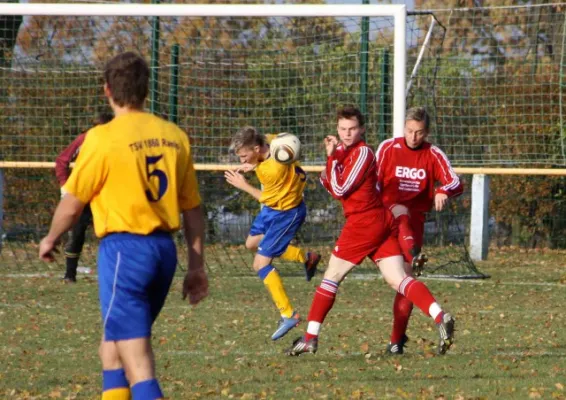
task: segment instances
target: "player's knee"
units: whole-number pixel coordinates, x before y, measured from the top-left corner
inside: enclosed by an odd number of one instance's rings
[[[112,370],[122,368],[122,364],[116,347],[113,342],[108,342],[102,341],[99,346],[98,353],[104,370]]]
[[[246,240],[245,245],[246,249],[253,251],[256,251],[258,246],[257,241],[255,238],[249,237]]]
[[[397,279],[390,278],[388,277],[384,277],[385,280],[388,285],[394,290],[398,292],[399,291],[399,287],[401,282]]]
[[[403,205],[400,204],[396,204],[391,207],[390,208],[391,213],[393,214],[394,218],[397,218],[402,215],[409,215],[409,211],[407,207]]]
[[[126,372],[130,385],[134,385],[135,383],[154,378],[154,357],[149,338],[139,338],[115,342],[117,351],[119,355],[119,359]]]
[[[255,256],[252,266],[254,270],[256,272],[271,264],[272,259],[270,258],[264,257],[257,255]]]
[[[383,259],[379,262],[378,266],[381,272],[384,279],[388,285],[396,291],[398,291],[400,285],[403,280],[407,275],[404,269],[404,264],[402,256],[394,256]]]
[[[346,275],[345,272],[333,270],[335,271],[330,271],[326,270],[323,279],[332,281],[338,283],[342,282]]]
[[[340,259],[332,255],[329,261],[328,267],[326,269],[324,275],[324,279],[339,283],[343,281],[348,274],[355,266],[355,264],[345,260]]]

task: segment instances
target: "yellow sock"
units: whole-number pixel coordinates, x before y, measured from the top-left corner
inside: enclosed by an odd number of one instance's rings
[[[306,257],[305,253],[303,249],[299,247],[291,245],[289,245],[286,250],[280,257],[281,259],[289,261],[294,261],[302,263],[306,263]]]
[[[293,309],[290,303],[290,301],[283,286],[281,278],[277,270],[270,266],[267,266],[272,268],[268,273],[263,279],[263,281],[268,290],[271,295],[273,301],[280,312],[282,316],[289,318],[293,313]]]
[[[130,393],[130,389],[129,388],[125,388],[121,387],[123,388],[115,388],[104,391],[102,395],[102,400],[130,400],[131,398]]]

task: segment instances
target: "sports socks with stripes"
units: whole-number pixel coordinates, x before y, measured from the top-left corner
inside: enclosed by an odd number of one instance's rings
[[[409,276],[404,278],[399,286],[398,292],[404,296],[419,308],[427,315],[433,318],[438,325],[442,320],[443,312],[441,308],[434,298],[425,284]]]
[[[328,279],[323,279],[320,285],[317,289],[309,312],[307,331],[304,337],[307,341],[319,335],[321,326],[324,320],[334,303],[339,285],[339,283]]]
[[[130,390],[129,383],[126,377],[124,369],[115,369],[113,370],[103,370],[103,387],[102,400],[130,400]]]

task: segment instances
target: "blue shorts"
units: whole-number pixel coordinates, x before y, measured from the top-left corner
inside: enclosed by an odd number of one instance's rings
[[[98,258],[99,290],[102,317],[104,340],[113,341],[150,337],[152,325],[163,306],[172,282],[177,263],[176,247],[169,233],[159,232],[145,236],[126,233],[116,233],[103,238],[100,244]]]
[[[251,227],[249,235],[254,236],[262,234],[265,235],[259,244],[257,253],[267,257],[278,257],[283,254],[291,241],[305,220],[306,216],[306,206],[303,201],[300,205],[292,209],[284,211],[275,210],[267,206],[263,206],[260,212],[256,217]]]

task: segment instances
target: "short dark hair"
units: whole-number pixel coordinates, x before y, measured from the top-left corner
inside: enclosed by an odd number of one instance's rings
[[[410,121],[424,122],[424,128],[428,133],[430,126],[430,117],[428,113],[424,107],[415,107],[408,109],[406,113],[405,122]]]
[[[347,106],[340,107],[337,112],[337,121],[341,119],[351,119],[356,118],[361,128],[365,125],[365,119],[363,115],[360,110],[356,107],[352,105],[345,105]]]
[[[255,146],[264,146],[266,143],[266,139],[263,134],[259,133],[257,129],[251,126],[247,126],[242,128],[235,134],[233,138],[230,146],[230,150],[235,153],[242,148],[247,147],[251,148]]]
[[[98,125],[105,124],[111,121],[114,117],[113,113],[107,112],[102,112],[98,113],[94,120],[94,126]]]
[[[142,108],[149,91],[149,68],[147,63],[144,58],[133,52],[126,52],[113,57],[106,65],[104,71],[104,80],[111,93],[112,99],[116,105],[122,107],[129,106],[137,108]]]

